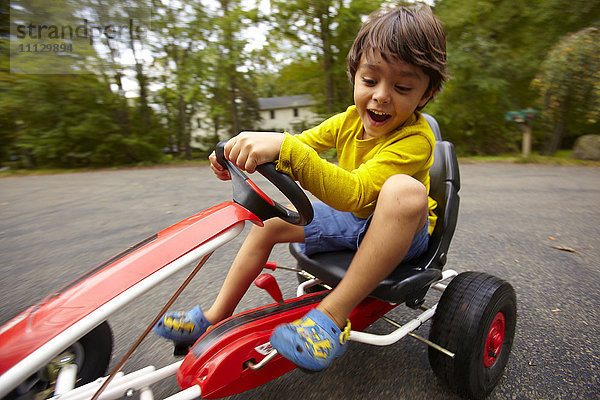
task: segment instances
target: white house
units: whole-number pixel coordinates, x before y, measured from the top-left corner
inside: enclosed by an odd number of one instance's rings
[[[310,95],[295,95],[291,96],[258,98],[260,115],[262,119],[257,128],[261,131],[288,132],[294,134],[299,133],[308,128],[315,126],[323,120],[312,110],[316,102]],[[192,120],[192,147],[203,148],[203,138],[214,133],[211,129],[206,129],[212,125],[200,112]],[[219,135],[222,139],[228,137],[226,132],[219,132]]]
[[[266,131],[276,131],[281,132],[286,131],[292,133],[298,133],[319,123],[319,116],[314,112],[313,108],[316,102],[310,95],[296,95],[292,96],[258,98],[260,113],[262,120],[260,129]]]

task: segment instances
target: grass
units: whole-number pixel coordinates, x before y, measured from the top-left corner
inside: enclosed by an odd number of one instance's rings
[[[579,160],[571,157],[571,150],[562,150],[557,152],[552,156],[541,155],[537,153],[533,153],[528,157],[524,157],[519,154],[508,154],[489,156],[479,156],[459,157],[459,163],[496,163],[500,162],[505,163],[528,164],[553,165],[572,165],[595,166],[600,166],[600,161]]]
[[[528,164],[553,165],[574,165],[600,167],[600,161],[590,161],[571,158],[571,151],[567,150],[558,151],[554,156],[545,156],[534,153],[526,158],[516,154],[509,154],[489,156],[477,156],[459,157],[459,163],[467,164],[480,163],[505,163]],[[142,163],[134,165],[97,168],[49,169],[10,169],[0,170],[0,178],[9,177],[47,175],[84,172],[150,168],[178,167],[206,165],[209,160],[201,159],[189,160],[171,159],[163,163]]]

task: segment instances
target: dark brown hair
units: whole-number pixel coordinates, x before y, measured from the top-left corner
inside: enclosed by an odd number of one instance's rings
[[[354,79],[363,53],[367,58],[374,57],[378,52],[385,61],[397,60],[412,64],[422,68],[425,74],[429,76],[430,80],[428,91],[432,89],[439,91],[444,81],[448,79],[446,71],[446,42],[445,33],[442,25],[428,5],[416,5],[414,6],[379,10],[371,14],[361,28],[347,56],[349,80],[354,84]]]

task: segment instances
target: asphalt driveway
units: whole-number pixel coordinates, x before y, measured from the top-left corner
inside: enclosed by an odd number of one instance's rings
[[[490,399],[600,399],[600,295],[600,168],[588,167],[499,164],[463,164],[461,168],[462,183],[459,221],[448,259],[448,267],[460,272],[468,270],[484,271],[508,280],[516,289],[518,300],[517,334],[507,370]],[[208,166],[138,169],[0,179],[0,324],[96,265],[154,233],[186,217],[230,198],[230,186],[213,178]],[[309,375],[295,371],[259,388],[234,397],[238,399],[340,399],[452,399],[457,398],[438,383],[429,366],[426,346],[408,337],[393,346],[382,348],[352,343],[346,355],[325,372]],[[141,300],[127,306],[124,312],[110,319],[115,338],[114,364],[133,342],[183,279],[185,274],[180,274]],[[177,303],[176,308],[187,308],[198,303],[207,307],[216,294],[241,241],[241,237],[216,253]],[[150,363],[160,367],[173,361],[170,344],[161,339],[151,336],[124,367],[128,372]],[[239,310],[244,310],[271,302],[267,294],[253,287],[246,295]],[[284,271],[275,271],[286,298],[295,292],[295,275]],[[284,245],[276,249],[273,259],[284,265],[293,263]],[[399,322],[414,314],[402,305],[390,314]],[[157,397],[174,391],[176,383],[170,381],[156,386]],[[370,332],[388,332],[391,328],[379,321],[370,328]],[[427,337],[427,323],[418,333]]]

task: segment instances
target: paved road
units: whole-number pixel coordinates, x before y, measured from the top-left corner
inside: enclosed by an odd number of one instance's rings
[[[518,298],[518,329],[513,351],[505,374],[490,399],[600,399],[600,313],[598,309],[600,273],[600,168],[496,164],[464,164],[461,168],[463,186],[459,222],[447,265],[459,271],[475,270],[488,272],[508,280],[514,285]],[[0,179],[0,324],[65,283],[131,245],[184,218],[230,198],[230,186],[212,179],[208,166],[110,171]],[[309,375],[296,371],[234,399],[300,399],[342,399],[456,399],[438,383],[428,364],[426,346],[408,337],[392,347],[380,348],[353,343],[344,358],[322,373]],[[180,274],[110,320],[115,336],[115,357],[120,357],[185,276]],[[217,252],[177,303],[185,308],[198,303],[209,306],[240,243],[240,239]],[[166,341],[151,336],[126,365],[127,372],[152,362],[159,366],[172,362],[171,349]],[[265,292],[251,288],[239,309],[247,309],[270,301]],[[287,298],[294,293],[295,276],[278,270],[276,275]],[[272,258],[283,264],[291,264],[291,258],[283,245]],[[399,321],[413,314],[403,305],[391,313]],[[172,393],[176,384],[169,382],[157,386],[158,394]],[[375,323],[370,332],[390,331],[384,323]],[[571,252],[554,249],[556,245],[575,249]],[[419,333],[427,336],[428,324]]]

